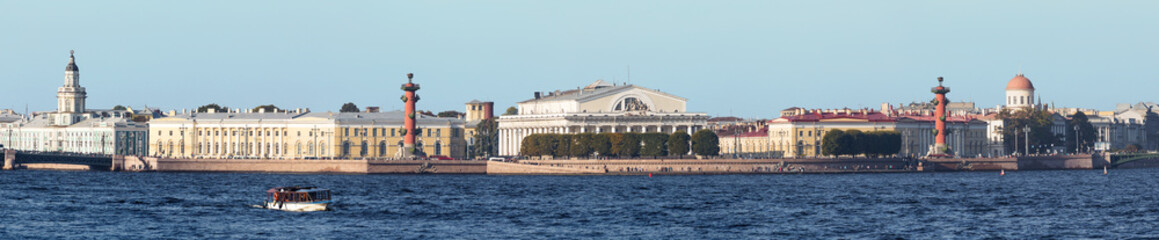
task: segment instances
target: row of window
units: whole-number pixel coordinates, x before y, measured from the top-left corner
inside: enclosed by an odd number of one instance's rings
[[[387,133],[387,128],[344,128],[343,132],[343,136],[366,137],[378,137],[380,134],[385,137]],[[429,130],[425,130],[426,137],[441,137],[441,129],[434,129],[433,131]],[[402,136],[400,129],[389,128],[390,137]],[[452,129],[453,133],[457,132],[456,129]],[[454,133],[451,137],[457,137]]]

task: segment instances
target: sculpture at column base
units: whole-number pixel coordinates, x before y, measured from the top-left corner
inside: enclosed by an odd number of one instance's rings
[[[926,156],[928,158],[952,158],[955,156],[953,152],[947,145],[943,144],[936,144],[930,146],[928,153]]]
[[[395,156],[396,158],[406,160],[410,160],[423,159],[428,156],[419,148],[413,145],[404,145]]]

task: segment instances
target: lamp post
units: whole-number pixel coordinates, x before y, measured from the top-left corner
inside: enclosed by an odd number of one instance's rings
[[[1080,141],[1081,137],[1080,127],[1076,124],[1074,127],[1076,138],[1075,143],[1076,147],[1076,151],[1075,153],[1077,154],[1081,152],[1081,145]]]
[[[1032,129],[1028,126],[1025,126],[1023,129],[1025,141],[1025,146],[1026,154],[1024,155],[1029,155],[1030,151],[1029,146],[1029,133],[1031,130]]]

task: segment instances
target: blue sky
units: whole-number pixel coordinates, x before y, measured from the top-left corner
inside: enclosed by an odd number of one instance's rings
[[[1159,1],[326,1],[0,1],[0,108],[55,110],[55,88],[61,86],[69,49],[75,49],[90,108],[109,108],[118,104],[178,109],[216,103],[244,109],[263,104],[335,112],[342,103],[401,109],[399,86],[412,71],[422,87],[420,109],[463,111],[463,103],[475,99],[496,101],[497,112],[531,97],[533,92],[573,88],[601,79],[635,84],[689,98],[688,110],[746,117],[776,117],[779,110],[793,106],[814,108],[877,107],[883,102],[927,101],[937,76],[945,76],[954,101],[974,101],[987,108],[1001,103],[1006,82],[1021,69],[1034,83],[1044,100],[1060,106],[1111,109],[1115,104],[1155,100],[1155,89],[1159,89],[1159,29]]]

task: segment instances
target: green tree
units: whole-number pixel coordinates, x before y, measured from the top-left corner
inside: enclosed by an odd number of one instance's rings
[[[573,144],[571,139],[572,135],[558,134],[551,134],[552,146],[553,147],[551,150],[553,156],[570,156],[570,146]]]
[[[1048,111],[1031,108],[1015,111],[1004,109],[997,114],[998,118],[1003,119],[1004,125],[1001,131],[1005,137],[1004,141],[1008,149],[1013,149],[1020,153],[1041,153],[1048,149],[1040,146],[1048,146],[1054,144],[1061,144],[1061,136],[1056,136],[1050,131],[1053,124],[1053,114]],[[1029,144],[1032,149],[1025,149],[1027,144],[1027,135],[1026,128],[1030,128],[1029,137]]]
[[[865,133],[859,130],[854,129],[848,130],[844,133],[849,136],[848,144],[848,148],[845,154],[855,156],[860,154],[864,154],[867,152],[869,143],[872,140],[867,137]]]
[[[474,139],[470,153],[470,157],[473,158],[477,156],[489,157],[498,155],[498,131],[497,129],[498,125],[494,118],[489,118],[481,121],[476,125]]]
[[[547,146],[548,142],[544,134],[532,134],[525,137],[524,138],[521,143],[520,154],[524,156],[539,156],[551,154],[550,153]]]
[[[282,110],[272,104],[267,104],[269,105],[264,105],[258,106],[252,109],[252,112],[258,112],[261,110],[263,110],[268,113],[277,112],[281,111]]]
[[[592,146],[594,141],[596,137],[596,133],[580,133],[572,136],[572,144],[569,149],[569,156],[578,157],[590,156],[592,153]]]
[[[1124,152],[1133,153],[1138,152],[1141,148],[1141,146],[1137,144],[1130,144],[1123,149]]]
[[[620,141],[613,146],[613,151],[616,156],[623,158],[630,158],[638,156],[640,152],[641,142],[640,134],[628,132],[620,134]]]
[[[883,131],[880,136],[883,143],[879,146],[882,148],[879,154],[886,156],[899,154],[902,144],[902,136],[900,132],[894,131]]]
[[[451,110],[440,112],[435,116],[439,117],[448,118],[460,118],[464,116],[465,115],[464,113]]]
[[[505,113],[502,115],[516,115],[518,114],[518,110],[516,107],[512,106],[512,107],[507,108]]]
[[[821,149],[823,155],[836,156],[846,154],[846,149],[844,149],[849,147],[844,143],[842,138],[847,138],[848,136],[844,131],[837,129],[833,130],[830,130],[825,133],[822,139],[822,145]]]
[[[606,156],[613,155],[611,139],[617,135],[613,133],[597,133],[591,140],[591,149],[593,154],[597,153],[601,156]]]
[[[662,133],[645,133],[641,135],[641,140],[643,144],[640,151],[641,156],[655,157],[668,156],[668,141],[669,135]]]
[[[698,155],[705,156],[714,156],[719,155],[720,149],[718,136],[712,131],[705,128],[694,133],[691,138],[693,152]]]
[[[349,112],[360,112],[360,111],[359,107],[352,102],[349,102],[342,105],[339,111],[344,113]]]
[[[1068,152],[1075,152],[1077,143],[1083,150],[1091,149],[1097,138],[1097,134],[1096,130],[1090,122],[1088,117],[1085,113],[1078,111],[1073,115],[1068,123],[1068,129],[1066,132],[1066,146]],[[1078,139],[1075,138],[1075,126],[1078,126]]]
[[[690,137],[688,133],[682,130],[680,130],[672,134],[669,138],[668,145],[670,155],[675,156],[683,156],[689,154],[690,142]]]
[[[197,112],[200,113],[207,113],[209,109],[214,109],[214,111],[220,113],[224,112],[228,112],[228,108],[223,106],[219,106],[218,104],[212,103],[210,104],[204,105],[197,108]]]
[[[112,110],[127,110],[127,107],[121,105],[117,105],[113,107]]]

